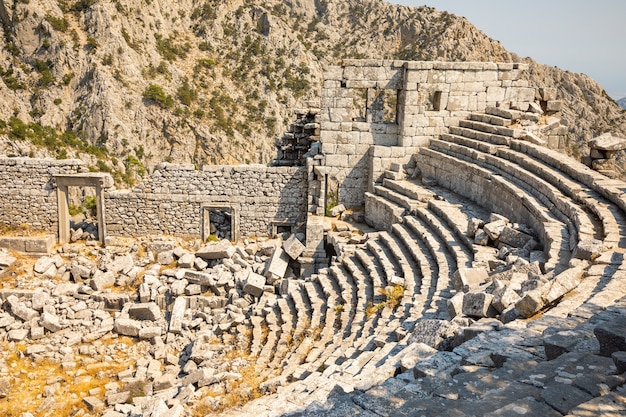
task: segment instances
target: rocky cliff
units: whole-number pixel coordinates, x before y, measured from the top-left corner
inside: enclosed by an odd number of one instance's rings
[[[0,154],[79,156],[98,170],[111,170],[121,179],[130,182],[148,166],[163,160],[185,163],[267,163],[274,155],[274,138],[288,126],[294,109],[318,97],[323,65],[339,63],[342,58],[395,58],[417,60],[516,61],[520,60],[463,18],[427,7],[403,7],[376,0],[253,0],[249,1],[187,0],[172,2],[161,0],[1,0],[0,13],[5,47],[0,50],[0,125],[1,139]],[[596,82],[585,76],[541,65],[528,59],[531,64],[531,82],[539,86],[556,86],[567,107],[563,114],[570,131],[570,152],[579,157],[585,154],[585,141],[608,130],[624,137],[626,130],[626,115]]]

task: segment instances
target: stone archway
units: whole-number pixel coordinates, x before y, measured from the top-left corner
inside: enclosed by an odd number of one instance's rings
[[[68,188],[72,186],[85,187],[91,187],[95,188],[96,204],[96,212],[98,227],[98,240],[103,244],[106,236],[105,210],[104,197],[104,190],[113,186],[113,182],[112,178],[109,174],[97,173],[82,173],[84,174],[55,175],[54,177],[57,187],[57,196],[58,218],[59,230],[58,239],[59,243],[67,243],[70,239],[70,221],[68,197]]]

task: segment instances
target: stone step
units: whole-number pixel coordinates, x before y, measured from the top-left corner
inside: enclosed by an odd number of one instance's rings
[[[383,272],[385,279],[386,285],[391,285],[395,278],[404,278],[403,273],[394,256],[389,249],[380,243],[380,235],[375,239],[369,239],[366,243],[366,247],[374,256],[377,260]]]
[[[466,156],[454,154],[445,146],[440,150],[422,147],[419,154],[415,157],[422,170],[430,177],[435,177],[440,185],[462,196],[479,201],[489,201],[493,211],[504,215],[514,221],[528,225],[538,233],[541,242],[544,246],[544,253],[547,259],[544,265],[546,271],[551,270],[560,264],[566,267],[571,256],[571,252],[569,248],[569,232],[566,225],[560,222],[540,200],[526,190],[521,188],[507,178],[506,179],[478,165],[475,160]],[[559,228],[564,229],[554,234]]]
[[[449,142],[468,147],[473,148],[485,153],[492,154],[496,154],[499,147],[507,146],[505,145],[493,145],[489,143],[482,141],[469,138],[452,134],[443,134],[439,136],[439,140]]]
[[[544,202],[547,207],[553,206],[552,211],[560,221],[566,223],[571,221],[576,230],[578,240],[587,239],[592,239],[602,234],[598,231],[596,223],[589,213],[573,202],[570,198],[566,198],[558,189],[531,172],[526,170],[521,166],[507,160],[472,149],[467,148],[456,144],[448,143],[443,147],[441,142],[433,141],[430,145],[437,149],[443,149],[450,152],[467,156],[483,167],[494,171],[505,176],[512,182],[520,183],[528,191]]]
[[[458,138],[462,137],[470,140],[474,140],[478,142],[481,142],[495,146],[509,146],[511,139],[509,136],[491,133],[473,129],[468,127],[456,126],[450,126],[448,134],[453,135]]]
[[[507,127],[512,124],[511,118],[502,117],[498,115],[494,115],[486,113],[470,113],[469,120],[476,121],[489,124],[491,125]]]
[[[469,120],[459,120],[459,126],[462,127],[484,132],[499,135],[513,138],[517,138],[521,135],[521,131],[512,128],[500,126],[496,126],[486,123]]]
[[[339,264],[335,265],[331,266],[330,271],[331,273],[340,284],[343,301],[341,309],[341,322],[343,326],[343,331],[344,337],[349,337],[356,312],[357,304],[357,287],[353,284],[348,272]]]
[[[411,181],[406,180],[400,181],[396,181],[388,179],[383,179],[383,186],[407,197],[412,200],[424,203],[428,202],[430,199],[434,198],[434,193],[421,185]]]
[[[456,238],[471,252],[477,251],[474,247],[473,240],[467,236],[467,229],[469,221],[467,214],[461,210],[460,204],[453,204],[444,200],[434,199],[429,202],[428,208],[446,223],[451,229],[455,235]],[[466,201],[464,204],[468,204]]]
[[[473,251],[470,249],[462,242],[458,238],[454,230],[449,226],[447,222],[436,215],[434,211],[429,210],[426,208],[419,208],[414,211],[415,215],[422,219],[439,236],[441,240],[450,252],[455,260],[457,267],[471,267],[473,260]]]
[[[373,303],[375,304],[381,302],[385,297],[380,295],[379,290],[387,286],[387,281],[381,266],[375,259],[374,255],[368,250],[362,249],[358,249],[354,252],[357,258],[365,269],[367,274],[370,278],[372,283]]]
[[[424,204],[420,202],[395,191],[382,185],[374,185],[374,191],[376,195],[384,198],[404,208],[408,211],[412,211],[414,208]]]
[[[402,216],[407,212],[406,208],[384,197],[372,193],[366,192],[364,196],[365,198],[365,222],[378,230],[386,230],[390,228],[393,223],[402,223]]]
[[[498,107],[488,106],[485,110],[486,114],[495,116],[507,119],[514,121],[524,118],[525,113],[518,110],[505,109]]]

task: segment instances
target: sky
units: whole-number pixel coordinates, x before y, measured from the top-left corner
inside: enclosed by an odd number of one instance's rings
[[[392,3],[410,6],[429,6],[441,11],[447,11],[458,16],[464,16],[474,25],[493,39],[498,40],[508,51],[516,53],[522,57],[530,57],[540,63],[558,67],[562,69],[586,74],[601,84],[608,94],[615,99],[626,97],[626,38],[625,34],[626,18],[626,0],[527,0],[521,1],[499,0],[386,0]]]

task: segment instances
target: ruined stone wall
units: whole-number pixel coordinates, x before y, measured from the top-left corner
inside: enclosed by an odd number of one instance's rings
[[[455,126],[472,111],[484,111],[486,107],[503,105],[527,110],[529,103],[535,100],[535,89],[528,86],[528,80],[520,79],[526,69],[526,64],[467,62],[418,62],[371,60],[345,60],[342,66],[327,67],[321,98],[321,111],[320,115],[322,151],[325,157],[325,166],[329,168],[329,185],[338,191],[338,202],[350,206],[363,206],[364,192],[371,188],[371,183],[378,181],[391,160],[407,165],[418,147],[427,145],[430,139],[447,131],[450,126]],[[377,148],[368,154],[372,145]]]
[[[258,165],[226,166],[205,166],[200,170],[195,170],[193,165],[180,165],[163,163],[157,166],[149,178],[131,191],[113,191],[106,193],[106,221],[109,233],[117,235],[147,235],[162,234],[198,237],[202,235],[203,219],[203,207],[231,208],[237,219],[240,237],[271,234],[276,225],[292,225],[300,228],[306,220],[307,204],[307,174],[305,168],[269,167]]]
[[[56,188],[53,178],[54,175],[65,174],[75,174],[86,170],[81,160],[66,160],[19,158],[0,158],[0,224],[11,225],[17,227],[23,224],[36,229],[56,233],[58,229],[58,222]]]

